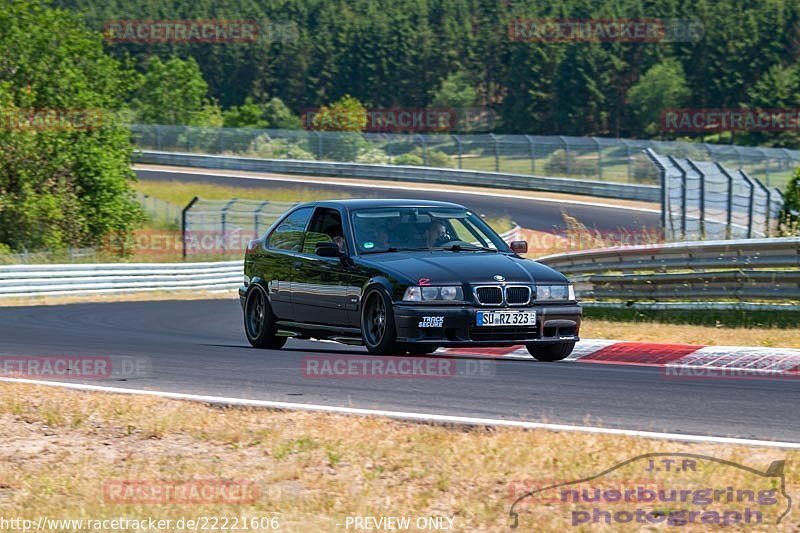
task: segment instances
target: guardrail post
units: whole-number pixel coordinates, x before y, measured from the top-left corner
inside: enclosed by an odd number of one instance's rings
[[[497,137],[492,133],[488,133],[493,142],[493,149],[495,165],[495,172],[499,172],[500,170],[499,150],[498,141]]]
[[[727,210],[726,225],[726,239],[732,239],[732,222],[733,200],[733,176],[729,174],[725,168],[719,163],[715,163],[715,165],[728,180]]]
[[[752,180],[743,170],[739,169],[739,174],[746,182],[750,188],[749,202],[748,209],[748,221],[747,238],[752,238],[753,222],[754,215],[755,189],[755,185]]]
[[[187,214],[192,207],[199,199],[196,195],[183,209],[181,213],[181,225],[182,247],[182,255],[184,259],[187,257],[186,238]]]
[[[422,153],[423,165],[427,167],[427,147],[426,142],[423,136],[419,134],[415,136],[419,139],[419,140]]]
[[[673,156],[666,156],[676,169],[677,168],[681,175],[681,221],[680,225],[681,229],[681,240],[686,240],[687,210],[686,185],[687,187],[687,173]],[[664,169],[662,176],[662,182],[664,185],[665,195],[668,194],[669,186],[666,175],[666,170]],[[671,210],[670,211],[670,219],[672,219]]]
[[[323,146],[323,142],[322,138],[321,133],[317,131],[313,131],[317,139],[317,160],[323,161],[322,160]]]
[[[705,223],[705,179],[705,175],[696,165],[691,159],[686,159],[687,162],[700,177],[700,217],[699,222],[700,236],[700,240],[706,240]]]
[[[667,223],[668,217],[671,221],[672,217],[667,214],[669,209],[667,187],[666,168],[662,165],[654,151],[650,148],[644,150],[645,154],[658,169],[661,179],[660,197],[661,203],[661,228],[666,239],[667,227]]]
[[[222,209],[221,212],[221,222],[222,244],[223,254],[227,252],[226,236],[227,234],[226,228],[227,224],[227,212],[231,205],[233,205],[238,199],[235,198],[228,201]]]
[[[757,178],[751,178],[756,185],[766,194],[765,222],[765,236],[769,236],[770,230],[770,222],[771,194],[768,188]],[[746,174],[743,170],[741,174]]]
[[[597,147],[597,152],[598,156],[597,161],[597,167],[598,177],[601,181],[603,176],[602,163],[602,155],[601,146],[599,140],[595,137],[590,138],[596,143]]]
[[[535,152],[536,150],[534,142],[530,135],[525,135],[526,138],[529,144],[530,151],[531,165],[531,173],[534,174],[536,173],[536,163]]]
[[[260,215],[262,210],[265,206],[269,204],[269,201],[262,201],[256,208],[254,212],[254,216],[255,236],[254,238],[258,238],[260,226]]]
[[[463,156],[462,143],[461,139],[459,135],[455,135],[452,137],[454,137],[457,147],[457,153],[458,169],[462,169],[462,162]]]
[[[570,173],[570,155],[568,142],[564,136],[558,136],[559,140],[564,144],[565,160],[565,167],[564,174],[569,177]]]

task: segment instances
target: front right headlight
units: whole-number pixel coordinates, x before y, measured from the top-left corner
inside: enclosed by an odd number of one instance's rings
[[[571,284],[569,285],[536,285],[536,299],[540,301],[560,301],[575,300],[574,288]]]

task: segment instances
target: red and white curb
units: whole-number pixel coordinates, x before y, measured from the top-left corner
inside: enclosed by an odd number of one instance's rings
[[[751,376],[800,377],[800,349],[732,346],[713,346],[632,342],[610,340],[588,339],[577,343],[573,352],[565,361],[587,363],[664,367],[668,376],[683,377],[746,377]],[[533,359],[525,347],[513,346],[501,348],[450,348],[438,353],[509,359]]]

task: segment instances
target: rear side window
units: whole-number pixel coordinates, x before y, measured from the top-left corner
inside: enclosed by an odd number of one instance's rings
[[[292,213],[277,226],[270,235],[268,239],[268,247],[275,249],[293,251],[300,251],[302,244],[304,232],[310,218],[314,210],[313,206],[299,209]]]

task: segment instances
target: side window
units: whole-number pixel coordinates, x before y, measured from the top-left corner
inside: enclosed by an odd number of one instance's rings
[[[302,208],[292,213],[277,226],[270,235],[268,239],[268,247],[274,249],[294,251],[300,251],[302,244],[304,232],[313,211],[314,207]]]
[[[320,242],[336,242],[342,252],[346,250],[343,228],[340,214],[337,210],[326,208],[318,208],[313,217],[304,241],[303,250],[304,254],[316,254],[316,244]]]

